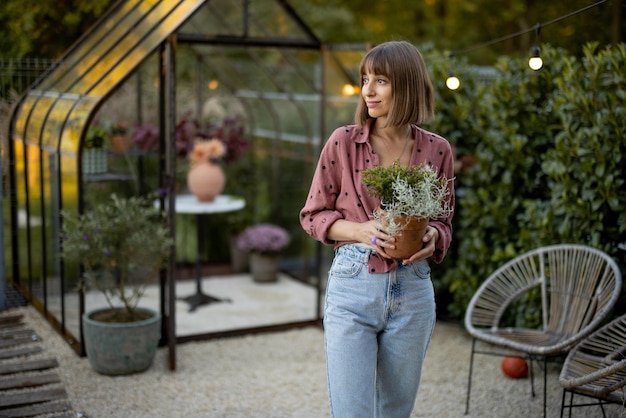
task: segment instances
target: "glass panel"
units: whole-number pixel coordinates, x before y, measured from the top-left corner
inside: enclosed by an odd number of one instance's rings
[[[44,187],[43,203],[45,212],[47,240],[46,251],[46,307],[50,314],[54,316],[59,323],[64,324],[64,313],[62,312],[63,302],[63,283],[60,270],[59,244],[60,230],[60,205],[59,190],[60,176],[58,155],[55,151],[50,153],[44,151],[42,155],[43,157],[45,178],[43,183]]]
[[[42,126],[46,118],[58,95],[41,95],[37,103],[33,108],[30,116],[28,120],[28,125],[26,128],[26,134],[25,139],[30,144],[35,144],[39,145],[41,138],[42,130]]]
[[[41,194],[40,155],[39,147],[34,145],[27,145],[26,150],[26,154],[27,160],[25,166],[25,171],[27,194],[25,201],[26,228],[25,228],[28,245],[26,256],[26,262],[24,266],[27,270],[27,275],[22,277],[28,278],[33,296],[40,299],[43,297],[43,273],[44,269],[43,262],[43,221],[40,202]]]
[[[63,295],[65,299],[65,325],[67,329],[76,339],[80,339],[79,317],[80,315],[78,290],[79,280],[79,265],[64,263],[62,273],[62,279],[65,287]],[[69,156],[61,154],[59,169],[62,183],[60,200],[61,206],[61,210],[76,217],[78,211],[78,160],[73,156]],[[59,257],[57,253],[54,257]]]
[[[61,135],[61,131],[69,112],[76,101],[76,97],[68,97],[65,94],[55,101],[54,107],[51,111],[46,121],[41,141],[43,146],[50,152],[56,152],[59,146]]]
[[[78,151],[81,133],[86,125],[91,113],[97,104],[98,98],[84,96],[74,107],[73,105],[62,133],[60,148],[60,152],[74,154],[74,159]],[[66,183],[64,180],[64,186]]]
[[[36,103],[39,97],[39,94],[33,94],[31,93],[26,96],[23,103],[19,108],[16,118],[15,131],[14,141],[23,141],[27,122],[33,107]]]
[[[131,28],[136,21],[141,19],[146,10],[154,6],[156,0],[143,1],[139,0],[123,2],[121,8],[113,12],[109,19],[95,29],[93,33],[68,54],[55,70],[46,78],[38,88],[44,90],[53,90],[62,91],[79,79],[98,58],[101,54],[117,42],[127,32],[116,28]],[[141,9],[137,10],[137,5],[144,5]]]
[[[232,36],[240,37],[246,35],[250,37],[263,38],[278,40],[300,40],[304,42],[311,42],[309,35],[302,29],[277,1],[249,2],[248,11],[248,28],[245,27],[243,2],[228,0],[216,0],[208,2],[180,29],[180,33],[202,34],[208,36]]]
[[[186,19],[193,10],[194,2],[188,0],[171,12],[164,7],[156,8],[148,15],[144,21],[140,22],[139,27],[133,28],[133,33],[148,33],[138,44],[132,37],[127,37],[108,54],[95,66],[93,71],[96,75],[105,74],[105,77],[98,81],[90,93],[94,95],[103,95],[109,92],[118,84],[134,69],[141,64],[147,55],[155,49],[180,22]],[[113,61],[122,55],[121,50],[129,53],[120,64],[114,67],[114,62],[107,62],[107,56]]]
[[[27,231],[26,227],[27,223],[26,198],[25,164],[24,161],[25,156],[24,143],[21,141],[15,141],[15,147],[16,191],[18,227],[17,235],[19,252],[18,251],[19,261],[19,276],[22,281],[22,285],[26,286],[28,277],[27,261],[27,250],[28,246],[27,239]]]
[[[336,127],[349,123],[353,123],[354,114],[360,95],[360,84],[359,65],[365,51],[330,51],[325,53],[325,84],[324,88],[326,93],[324,108],[326,124],[326,131],[322,136],[322,141],[325,142],[327,138]]]
[[[306,39],[308,37],[302,29],[276,0],[271,2],[250,2],[249,15],[249,32],[251,36],[266,37],[273,37],[297,39]]]

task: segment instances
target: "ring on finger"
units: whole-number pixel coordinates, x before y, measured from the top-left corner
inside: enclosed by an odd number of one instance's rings
[[[371,240],[371,244],[375,246],[377,245],[377,238],[375,235]]]

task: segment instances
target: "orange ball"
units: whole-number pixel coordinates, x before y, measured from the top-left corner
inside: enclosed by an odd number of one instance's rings
[[[526,361],[524,358],[517,356],[508,356],[503,359],[501,366],[502,370],[506,376],[517,379],[518,378],[525,378],[528,373],[528,366]]]

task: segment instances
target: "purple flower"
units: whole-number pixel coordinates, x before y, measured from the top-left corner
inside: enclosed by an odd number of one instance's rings
[[[258,224],[247,228],[237,237],[237,245],[241,250],[262,253],[275,253],[280,251],[286,247],[290,241],[290,236],[286,230],[279,226],[265,223],[266,224]]]

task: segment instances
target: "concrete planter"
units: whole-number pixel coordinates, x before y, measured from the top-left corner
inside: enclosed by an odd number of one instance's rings
[[[83,314],[83,336],[88,359],[92,368],[99,373],[107,375],[122,375],[146,371],[152,364],[160,338],[161,316],[158,312],[145,308],[138,308],[138,310],[150,313],[151,317],[142,321],[126,323],[113,323],[96,321],[92,319],[92,315],[111,308],[105,308]]]
[[[279,266],[279,259],[278,255],[263,255],[252,252],[250,255],[250,269],[252,277],[255,282],[264,283],[277,281]]]

